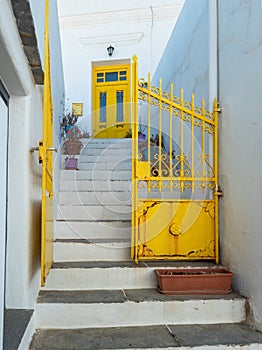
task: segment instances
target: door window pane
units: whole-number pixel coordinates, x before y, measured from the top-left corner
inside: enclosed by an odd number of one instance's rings
[[[106,77],[105,81],[107,82],[118,81],[118,72],[109,72],[105,74],[106,76]]]
[[[97,82],[104,82],[104,73],[97,73]]]
[[[101,92],[103,93],[100,93],[100,122],[106,122],[106,97],[107,97],[105,92]]]
[[[120,122],[124,120],[123,109],[123,98],[124,96],[123,91],[117,91],[117,97],[116,95],[117,103],[117,122]]]

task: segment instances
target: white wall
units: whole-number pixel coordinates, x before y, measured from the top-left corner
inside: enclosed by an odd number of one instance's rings
[[[260,185],[262,178],[262,120],[261,115],[262,105],[261,101],[262,89],[262,9],[260,0],[245,1],[240,0],[220,1],[219,11],[220,19],[219,44],[220,50],[220,99],[223,112],[221,116],[220,141],[220,153],[221,175],[220,180],[224,196],[221,201],[220,214],[220,230],[222,234],[222,254],[223,262],[228,263],[235,274],[234,285],[241,293],[250,298],[251,308],[256,325],[262,330],[262,271],[261,267],[262,223],[261,219],[262,205],[262,189]]]
[[[84,0],[78,0],[73,2],[69,0],[59,0],[59,11],[62,40],[62,47],[67,96],[70,104],[74,102],[83,102],[85,121],[80,124],[91,131],[91,95],[92,87],[91,74],[92,70],[91,62],[98,61],[105,61],[109,66],[114,60],[125,59],[131,59],[134,54],[138,55],[140,77],[146,77],[149,71],[153,73],[167,43],[177,18],[181,10],[184,0],[145,0],[141,1],[99,0],[91,3]],[[110,60],[106,49],[110,44],[116,48]]]
[[[1,4],[0,19],[0,77],[10,95],[9,142],[8,167],[9,167],[8,188],[7,248],[6,307],[11,308],[34,308],[34,304],[40,285],[40,261],[41,207],[41,166],[38,162],[38,153],[30,153],[30,148],[38,145],[38,141],[42,138],[43,86],[36,86],[21,44],[21,40],[17,29],[15,20],[9,0],[3,0]],[[61,58],[61,54],[57,18],[54,11],[56,2],[50,1],[53,7],[51,28],[52,34],[51,51],[53,52],[52,73],[54,108],[56,131],[55,135],[60,135],[57,131],[59,124],[59,114],[64,109],[60,102],[64,92]],[[36,23],[40,46],[43,41],[43,29],[44,9],[38,0],[34,8],[34,13],[38,13],[38,17],[34,17]]]
[[[33,83],[33,78],[21,45],[21,40],[18,33],[10,2],[6,0],[1,3],[0,22],[0,34],[1,56],[0,77],[10,95],[9,114],[9,143],[8,166],[9,175],[8,180],[8,207],[7,226],[6,307],[32,308],[39,286],[39,249],[40,231],[39,227],[40,217],[40,211],[39,207],[41,190],[40,183],[41,172],[39,168],[34,166],[36,161],[29,152],[30,147],[35,146],[35,139],[41,138],[42,98],[41,88],[36,87]],[[31,127],[34,127],[34,140],[31,133]]]
[[[235,274],[233,285],[240,293],[250,298],[251,312],[251,321],[257,328],[262,329],[262,271],[261,267],[262,225],[260,216],[262,209],[261,199],[262,193],[260,183],[262,171],[262,139],[261,135],[262,123],[261,113],[262,75],[262,7],[261,0],[219,0],[219,73],[218,77],[219,89],[219,98],[222,110],[220,117],[220,184],[224,194],[220,201],[220,234],[222,263],[227,264]],[[196,94],[196,100],[199,105],[202,97],[211,102],[216,90],[216,61],[216,47],[212,41],[211,36],[216,40],[214,15],[217,8],[207,0],[187,0],[167,47],[154,76],[155,84],[159,77],[163,77],[165,89],[170,81],[175,81],[176,94],[182,86],[185,90],[185,96],[189,99],[193,90]]]
[[[185,99],[190,101],[192,92],[195,92],[195,101],[196,105],[201,105],[201,101],[204,96],[208,102],[209,91],[208,86],[208,79],[209,69],[208,65],[209,59],[209,39],[208,35],[209,29],[209,17],[208,0],[187,0],[183,8],[164,53],[159,63],[153,78],[153,83],[158,86],[160,77],[163,81],[163,89],[168,91],[170,83],[175,83],[175,95],[179,96],[181,87],[185,89]]]

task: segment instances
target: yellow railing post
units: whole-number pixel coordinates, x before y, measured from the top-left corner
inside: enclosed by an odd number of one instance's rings
[[[137,202],[138,198],[137,179],[136,173],[138,157],[138,66],[137,57],[133,55],[132,72],[132,229],[131,252],[131,256],[137,264],[138,260],[138,227],[136,211],[137,211]]]
[[[218,204],[219,188],[219,159],[218,150],[219,146],[218,131],[219,131],[218,127],[219,125],[218,120],[219,104],[216,98],[214,101],[213,112],[215,124],[214,143],[214,164],[215,186],[214,196],[215,206],[215,257],[216,263],[219,263],[219,216],[218,218],[219,212]]]

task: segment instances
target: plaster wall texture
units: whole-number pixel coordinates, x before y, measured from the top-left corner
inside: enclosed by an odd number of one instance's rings
[[[153,77],[152,84],[156,86],[160,85],[159,80],[161,77],[163,90],[169,92],[171,83],[174,83],[174,95],[180,96],[180,90],[184,88],[184,101],[191,101],[192,92],[195,94],[195,106],[201,106],[202,100],[205,97],[206,108],[209,108],[209,31],[209,0],[203,0],[195,1],[193,0],[187,0],[185,3],[162,57],[161,58]],[[179,145],[180,143],[180,120],[174,117],[173,126],[173,153],[177,155],[180,151]],[[169,112],[162,112],[163,121],[162,125],[163,135],[163,142],[169,151]],[[190,123],[185,123],[184,148],[184,152],[189,155],[191,151],[191,127]],[[195,139],[196,155],[201,152],[200,148],[201,138],[200,131],[195,127]],[[152,125],[158,128],[158,112],[154,107],[151,121]]]
[[[3,0],[1,4],[0,19],[0,55],[1,59],[0,72],[0,78],[10,95],[9,112],[8,189],[7,243],[6,272],[6,308],[34,308],[34,304],[40,285],[40,243],[41,211],[41,167],[38,163],[38,156],[37,152],[33,154],[29,152],[30,148],[38,145],[38,141],[42,138],[43,87],[35,85],[27,60],[22,47],[11,5],[8,0]],[[52,27],[57,30],[53,32],[51,46],[57,55],[54,60],[52,73],[53,83],[53,90],[56,111],[62,110],[61,100],[64,91],[62,70],[59,52],[59,40],[57,18],[55,23],[55,14],[51,11],[54,15]],[[45,17],[39,2],[35,3],[34,11],[38,13],[38,18],[33,17],[38,29],[37,34],[41,43],[44,32],[41,28],[41,19]],[[55,139],[58,140],[59,133],[55,132]],[[59,115],[55,124],[59,125]],[[52,6],[56,3],[52,1]]]
[[[211,35],[215,36],[215,23],[212,18],[216,10],[211,3],[206,0],[187,0],[154,76],[153,81],[156,85],[159,77],[163,77],[163,88],[168,90],[168,84],[173,81],[176,87],[176,95],[182,86],[185,90],[185,95],[188,100],[193,90],[196,94],[196,104],[200,103],[203,96],[209,103],[210,109],[213,98],[216,94],[216,86],[218,82],[218,96],[222,109],[222,113],[220,117],[220,184],[224,194],[220,201],[220,225],[221,257],[222,263],[227,264],[235,274],[233,285],[240,293],[250,298],[251,312],[250,320],[258,329],[262,330],[262,271],[260,267],[262,239],[261,233],[262,225],[260,217],[262,192],[258,183],[261,178],[262,170],[262,158],[261,117],[259,113],[261,109],[262,73],[262,36],[261,32],[262,18],[261,0],[234,0],[230,1],[222,0],[218,1],[219,29],[218,35],[219,45],[218,56]],[[217,59],[219,64],[218,81],[216,74],[216,63]]]
[[[224,263],[227,263],[235,274],[234,285],[241,293],[250,298],[251,308],[253,319],[258,329],[262,330],[262,271],[261,267],[262,225],[261,217],[262,207],[261,201],[262,191],[260,184],[262,171],[262,139],[261,135],[262,121],[260,113],[261,109],[262,78],[262,34],[261,30],[262,22],[261,0],[235,0],[233,1],[219,1],[219,17],[220,25],[219,36],[220,84],[219,88],[222,111],[220,130],[220,183],[225,196],[221,199],[220,212],[220,223],[222,259]]]
[[[105,0],[99,0],[91,4],[83,0],[79,0],[73,3],[67,0],[58,0],[62,43],[62,48],[66,90],[69,106],[74,102],[84,102],[84,117],[80,125],[83,129],[91,131],[91,116],[92,104],[91,100],[92,86],[92,64],[102,60],[105,65],[111,65],[120,60],[130,60],[134,54],[138,56],[140,77],[146,77],[149,72],[153,73],[162,54],[185,0],[164,0],[140,1],[136,0],[131,2],[115,0],[109,2]],[[115,50],[110,60],[106,48],[110,45],[114,46]]]

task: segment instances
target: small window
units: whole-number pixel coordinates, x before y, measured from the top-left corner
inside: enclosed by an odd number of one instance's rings
[[[117,103],[117,122],[120,122],[124,120],[123,107],[124,94],[123,91],[117,91],[117,97],[116,95]]]
[[[102,73],[97,73],[97,77],[103,77],[104,75],[103,71]]]
[[[126,75],[128,73],[125,71],[120,71],[120,76]]]
[[[106,82],[118,81],[118,72],[108,72],[110,73],[106,73],[105,76],[106,76],[105,79]]]
[[[105,92],[101,92],[103,93],[100,93],[100,120],[101,124],[102,122],[106,122],[106,99],[107,97]]]
[[[126,81],[127,80],[126,76],[120,76],[120,81]]]

